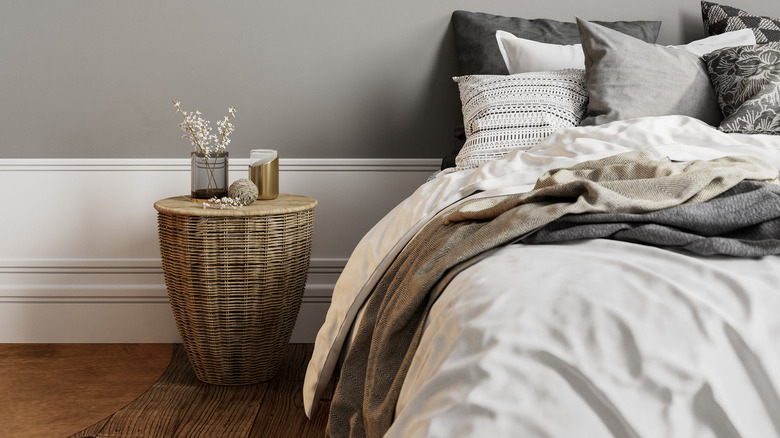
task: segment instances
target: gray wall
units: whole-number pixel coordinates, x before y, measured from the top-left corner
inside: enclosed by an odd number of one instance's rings
[[[198,107],[210,121],[221,119],[230,105],[237,106],[236,131],[229,149],[232,157],[247,157],[250,148],[278,148],[282,157],[333,158],[348,157],[363,158],[440,157],[449,151],[458,114],[457,90],[449,78],[458,72],[449,20],[452,10],[462,9],[531,18],[540,17],[571,21],[575,14],[586,19],[662,19],[660,43],[686,42],[703,36],[698,0],[550,0],[501,1],[497,0],[334,0],[326,1],[264,0],[4,0],[0,6],[0,158],[159,158],[188,156],[192,146],[180,138],[179,118],[170,101],[179,99],[186,110]],[[760,15],[780,16],[778,3],[765,0],[741,0],[730,4]]]

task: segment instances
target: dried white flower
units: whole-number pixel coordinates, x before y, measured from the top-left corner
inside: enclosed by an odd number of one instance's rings
[[[208,208],[223,209],[237,209],[243,206],[243,204],[235,198],[227,197],[228,196],[220,198],[214,197],[210,199],[202,204],[204,209]]]
[[[235,115],[235,107],[228,108],[228,115],[221,121],[216,123],[220,136],[211,134],[210,122],[202,118],[202,113],[198,110],[189,113],[181,109],[181,105],[179,101],[173,101],[174,105],[184,118],[184,121],[179,125],[184,132],[183,138],[191,142],[196,151],[205,155],[210,155],[219,154],[225,151],[230,142],[229,135],[233,132],[234,128],[230,121]]]

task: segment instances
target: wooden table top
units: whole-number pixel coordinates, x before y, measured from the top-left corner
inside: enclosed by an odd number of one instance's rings
[[[270,200],[258,200],[249,205],[236,208],[204,208],[203,200],[193,199],[189,196],[180,196],[163,199],[155,202],[154,207],[160,213],[183,216],[199,216],[228,217],[254,216],[273,215],[298,212],[312,209],[318,204],[315,199],[301,195],[280,193],[276,199]]]

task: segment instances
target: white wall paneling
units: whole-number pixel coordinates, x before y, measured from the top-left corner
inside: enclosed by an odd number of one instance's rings
[[[0,342],[179,342],[167,297],[157,241],[157,216],[152,204],[158,199],[189,193],[189,159],[5,159],[0,161],[0,187],[4,187],[0,218],[3,239],[0,245]],[[367,230],[438,168],[438,159],[281,159],[280,164],[280,191],[303,194],[317,198],[312,258],[302,307],[292,342],[312,342],[327,309],[334,284],[355,245]],[[246,176],[248,159],[231,159],[230,181]]]

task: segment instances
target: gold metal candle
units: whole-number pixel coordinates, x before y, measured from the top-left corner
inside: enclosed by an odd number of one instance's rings
[[[259,200],[268,200],[277,198],[279,191],[279,185],[278,181],[279,177],[278,156],[277,151],[268,149],[252,149],[250,153],[249,179],[257,186],[259,192],[258,197]]]

